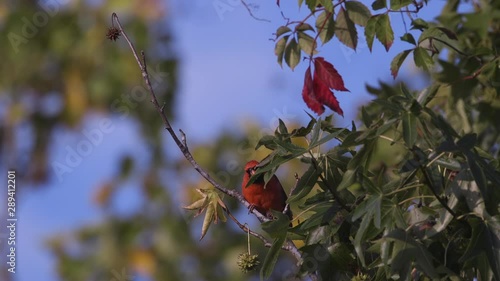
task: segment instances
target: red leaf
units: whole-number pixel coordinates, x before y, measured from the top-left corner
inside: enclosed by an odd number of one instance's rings
[[[343,80],[341,76],[330,62],[325,61],[323,57],[318,57],[314,59],[315,71],[315,77],[317,76],[331,89],[342,91],[350,91],[345,88]]]
[[[341,108],[340,107],[339,103],[334,94],[330,89],[319,76],[315,73],[313,80],[313,87],[315,96],[317,100],[318,101],[322,104],[327,106],[335,112],[342,116],[343,116],[343,112]]]
[[[315,95],[315,91],[312,78],[310,67],[307,68],[305,75],[304,84],[302,92],[302,95],[303,99],[307,106],[317,114],[320,115],[325,111],[324,107],[317,99]]]

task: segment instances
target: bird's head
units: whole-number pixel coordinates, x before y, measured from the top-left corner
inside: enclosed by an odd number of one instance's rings
[[[259,162],[255,160],[250,160],[245,166],[244,170],[247,176],[250,177],[254,175],[257,168],[257,166],[259,163]]]

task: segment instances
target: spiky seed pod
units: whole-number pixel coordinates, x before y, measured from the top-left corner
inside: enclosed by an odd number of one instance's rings
[[[243,253],[238,256],[238,260],[237,263],[241,271],[245,273],[249,272],[255,269],[261,263],[258,259],[258,255],[252,255],[248,253]]]
[[[108,27],[108,31],[106,35],[106,36],[109,40],[116,41],[119,37],[121,34],[120,30],[114,27],[110,27],[109,29]]]

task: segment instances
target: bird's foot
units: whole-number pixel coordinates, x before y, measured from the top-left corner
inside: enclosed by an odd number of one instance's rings
[[[249,208],[247,209],[249,209],[248,214],[252,213],[253,211],[256,207],[254,204],[250,204]]]

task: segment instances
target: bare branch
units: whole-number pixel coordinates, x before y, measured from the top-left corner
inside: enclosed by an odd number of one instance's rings
[[[241,0],[242,5],[246,8],[251,17],[255,19],[255,20],[267,22],[271,22],[270,20],[266,19],[259,18],[254,15],[249,5],[243,0]]]
[[[197,172],[218,190],[223,193],[238,200],[243,205],[250,210],[250,204],[244,199],[242,195],[235,190],[226,188],[222,186],[209,175],[195,160],[189,150],[185,142],[185,134],[181,132],[183,140],[180,139],[172,128],[168,119],[164,112],[164,107],[159,104],[149,78],[144,51],[141,51],[142,62],[140,59],[134,46],[123,29],[116,13],[112,13],[112,18],[117,24],[121,33],[127,42],[139,66],[141,73],[151,96],[151,101],[161,117],[166,129],[184,156]],[[302,262],[302,256],[295,245],[291,241],[287,241],[282,248],[292,253],[298,261],[299,263]],[[262,222],[268,221],[270,220],[255,209],[250,211]],[[260,234],[254,233],[264,238]]]

